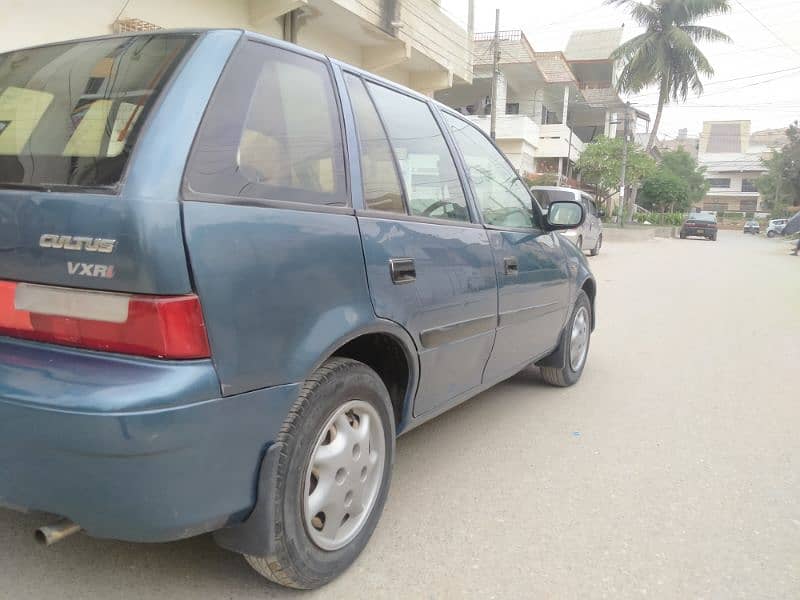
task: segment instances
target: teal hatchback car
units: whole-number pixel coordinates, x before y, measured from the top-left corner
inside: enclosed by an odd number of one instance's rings
[[[389,491],[396,437],[535,363],[551,385],[576,384],[585,367],[595,318],[596,284],[582,253],[555,232],[581,226],[586,216],[579,201],[554,201],[545,213],[493,142],[463,116],[396,84],[290,44],[238,30],[152,32],[67,42],[0,54],[0,505],[53,514],[36,535],[49,545],[81,530],[89,536],[141,542],[173,541],[211,531],[222,547],[241,553],[264,576],[287,587],[318,588],[345,570],[365,547],[380,518]]]

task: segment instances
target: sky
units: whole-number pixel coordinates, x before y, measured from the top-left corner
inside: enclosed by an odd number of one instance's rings
[[[800,117],[800,13],[797,9],[800,0],[730,0],[732,11],[728,14],[703,20],[702,24],[720,29],[734,39],[732,43],[701,44],[701,48],[715,69],[715,76],[704,81],[705,93],[699,98],[691,95],[685,104],[668,106],[665,110],[660,131],[666,139],[676,136],[679,129],[686,128],[690,135],[701,133],[703,120],[752,120],[752,131],[771,128],[782,128]],[[624,40],[630,39],[642,31],[621,7],[603,5],[602,0],[561,0],[556,2],[540,0],[475,0],[475,32],[493,31],[495,8],[500,8],[500,29],[522,29],[536,51],[563,50],[572,30],[625,26]],[[654,88],[629,99],[635,106],[655,116],[657,92]],[[466,12],[466,0],[442,0],[443,8],[457,14]]]

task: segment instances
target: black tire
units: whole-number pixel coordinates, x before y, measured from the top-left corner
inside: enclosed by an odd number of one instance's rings
[[[685,236],[687,235],[681,232],[680,235],[680,239],[685,240],[687,236]]]
[[[583,240],[582,236],[579,236],[576,241],[576,245],[578,249],[582,252],[583,250],[582,243],[583,245]]]
[[[273,528],[275,554],[265,557],[245,556],[248,563],[259,573],[271,581],[287,587],[302,589],[313,589],[326,584],[346,570],[359,555],[369,540],[379,520],[389,491],[395,444],[395,423],[389,394],[383,382],[374,371],[362,363],[351,359],[337,357],[328,360],[306,381],[277,438],[287,445],[279,457],[274,509],[275,521]],[[308,535],[303,518],[305,476],[312,453],[323,428],[339,406],[352,399],[358,399],[369,403],[376,409],[382,420],[385,438],[385,455],[382,482],[370,514],[359,533],[345,546],[337,550],[326,551],[317,546]]]
[[[767,233],[767,237],[770,238],[774,238],[776,235],[777,234],[773,231],[768,231]]]
[[[597,242],[594,248],[590,251],[590,255],[593,256],[597,256],[600,252],[600,250],[602,246],[602,234],[597,237],[598,238]]]
[[[555,387],[568,387],[575,384],[580,379],[587,360],[584,359],[578,370],[573,370],[569,358],[570,354],[571,336],[574,321],[581,307],[587,309],[589,321],[589,336],[587,343],[586,352],[588,356],[592,327],[592,313],[591,304],[586,293],[582,289],[578,295],[572,312],[566,326],[563,330],[559,346],[549,357],[539,362],[553,362],[549,359],[557,358],[558,366],[540,366],[540,371],[545,382]]]
[[[709,238],[712,241],[717,241],[717,234],[715,234]]]

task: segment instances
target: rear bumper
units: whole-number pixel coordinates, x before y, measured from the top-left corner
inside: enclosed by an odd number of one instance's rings
[[[718,228],[683,227],[681,230],[681,234],[687,236],[707,237],[711,237],[716,234]]]
[[[211,361],[169,362],[123,358],[0,339],[0,505],[18,509],[43,511],[66,517],[80,524],[92,536],[144,542],[175,540],[217,529],[246,517],[254,504],[258,472],[264,447],[274,439],[297,393],[298,385],[284,385],[220,399],[218,381]]]

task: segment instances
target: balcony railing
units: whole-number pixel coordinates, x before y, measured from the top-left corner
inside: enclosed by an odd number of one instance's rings
[[[498,115],[496,125],[496,139],[501,140],[522,140],[534,147],[538,146],[540,126],[530,117],[526,115]],[[490,116],[475,115],[468,118],[482,129],[488,133],[490,130]]]
[[[507,30],[498,32],[498,41],[520,41],[523,35],[521,30]],[[495,39],[495,35],[494,32],[482,32],[474,34],[474,41],[491,41]]]
[[[537,150],[537,157],[552,157],[556,158],[561,157],[568,158],[573,161],[579,158],[585,147],[585,143],[572,132],[569,127],[563,124],[550,124],[548,125],[542,125],[539,130],[539,142]]]

